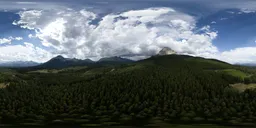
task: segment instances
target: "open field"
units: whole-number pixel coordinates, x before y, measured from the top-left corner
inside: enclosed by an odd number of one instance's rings
[[[39,70],[28,72],[29,73],[58,73],[58,70],[54,70],[42,69],[43,70]]]
[[[9,84],[4,83],[0,83],[0,90],[2,88],[6,88]]]
[[[218,72],[222,72],[230,75],[236,77],[242,78],[243,79],[250,76],[250,75],[238,70],[234,69],[226,69],[222,70],[218,70]]]
[[[85,66],[76,66],[78,67],[73,67],[62,69],[44,69],[27,72],[30,73],[57,73],[71,71],[69,72],[74,71],[82,70],[88,68]]]
[[[256,84],[255,83],[251,84],[235,83],[237,84],[232,84],[231,86],[237,89],[241,92],[245,91],[247,89],[255,89],[256,88]]]

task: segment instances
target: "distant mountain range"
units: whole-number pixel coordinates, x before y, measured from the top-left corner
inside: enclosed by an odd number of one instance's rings
[[[83,59],[70,58],[66,58],[60,55],[59,55],[42,64],[31,61],[21,61],[4,63],[0,64],[0,67],[19,67],[17,68],[24,67],[30,67],[38,69],[51,68],[51,69],[62,68],[70,67],[75,66],[91,66],[95,65],[96,66],[101,65],[99,66],[105,65],[109,65],[124,64],[133,63],[134,61],[132,60],[116,56],[112,57],[102,58],[101,59],[97,61],[93,61],[89,59],[81,60]],[[156,55],[166,55],[175,54],[176,52],[169,48],[165,47]]]
[[[114,64],[112,63],[117,64],[122,64],[134,62],[133,60],[128,59],[115,56],[115,57],[102,58],[98,61],[95,63],[100,64]]]
[[[11,67],[9,68],[18,67],[31,67],[40,65],[41,64],[36,62],[30,61],[13,61],[15,62],[10,62],[0,63],[0,67]]]
[[[237,65],[250,67],[256,67],[256,64],[254,63],[246,63],[240,64],[242,63],[238,64],[235,65]]]
[[[65,57],[58,55],[60,56],[57,56],[44,63],[38,63],[31,61],[18,61],[12,62],[0,63],[0,67],[6,67],[15,68],[26,67],[43,68],[63,68],[75,66],[82,66],[99,65],[105,65],[112,64],[110,65],[117,64],[125,64],[135,62],[132,60],[123,58],[115,56],[115,57],[102,58],[98,61],[93,61],[89,59],[81,60],[82,59],[70,58],[63,58]]]
[[[68,58],[64,58],[64,57],[59,55],[40,65],[36,66],[36,68],[62,68],[74,66],[79,66],[86,65],[94,63],[93,61],[89,59],[83,60],[72,58],[73,59]]]
[[[41,69],[44,68],[63,68],[75,66],[84,66],[101,65],[107,65],[112,64],[110,65],[117,64],[125,64],[134,62],[135,61],[119,57],[113,57],[103,58],[98,61],[93,61],[89,59],[86,59],[84,60],[72,58],[73,59],[68,58],[64,58],[64,57],[59,55],[44,63],[40,65],[34,67],[37,68]]]

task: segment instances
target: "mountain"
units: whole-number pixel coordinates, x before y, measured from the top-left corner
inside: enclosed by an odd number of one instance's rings
[[[106,63],[111,64],[125,64],[135,62],[132,60],[128,59],[115,56],[116,57],[112,57],[102,58],[98,61],[96,62],[98,63],[102,63],[102,64]]]
[[[170,55],[158,56],[153,56],[147,59],[138,61],[141,63],[145,63],[157,65],[165,67],[172,68],[178,67],[187,66],[195,68],[206,69],[231,69],[235,67],[235,66],[228,63],[213,59],[208,59],[200,57],[194,57],[187,55],[179,55],[174,54]]]
[[[251,67],[256,67],[256,64],[254,63],[237,63],[236,65],[244,66]]]
[[[159,53],[157,56],[153,56],[147,59],[138,61],[139,62],[128,59],[116,56],[114,57],[110,57],[102,58],[99,60],[95,62],[89,59],[84,60],[72,58],[65,58],[62,56],[57,56],[42,64],[34,67],[31,69],[55,69],[66,68],[76,66],[89,66],[93,68],[97,67],[106,66],[111,66],[123,64],[129,64],[133,63],[136,64],[141,63],[145,63],[158,64],[164,66],[169,66],[173,67],[176,65],[188,65],[196,67],[204,68],[209,69],[224,69],[232,67],[230,64],[217,60],[211,59],[207,59],[199,57],[195,57],[184,55],[179,55],[175,54],[176,52],[168,48],[163,48]],[[172,55],[167,55],[170,54]]]
[[[158,55],[167,55],[176,54],[176,52],[170,48],[166,47],[165,47],[160,51],[159,51]]]
[[[96,62],[92,61],[93,60],[87,59],[83,60],[74,58],[64,58],[64,57],[59,55],[42,64],[35,67],[35,68],[40,69],[45,68],[50,69],[54,69],[65,68],[75,66],[99,66],[108,65],[125,64],[130,63],[134,62],[134,61],[127,59],[119,57],[113,57],[103,58]]]
[[[0,67],[9,67],[14,68],[19,67],[17,68],[22,67],[31,67],[39,65],[40,63],[35,62],[31,61],[16,61],[12,62],[0,63]]]
[[[74,66],[85,66],[90,65],[94,63],[93,61],[89,59],[83,60],[72,58],[73,59],[69,58],[63,58],[65,57],[58,55],[60,56],[57,56],[53,58],[45,63],[42,64],[38,66],[35,67],[38,68],[64,68]]]

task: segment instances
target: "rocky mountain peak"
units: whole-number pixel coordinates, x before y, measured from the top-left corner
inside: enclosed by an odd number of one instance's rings
[[[163,49],[159,51],[158,55],[167,55],[176,54],[176,52],[175,51],[168,47],[164,47]]]

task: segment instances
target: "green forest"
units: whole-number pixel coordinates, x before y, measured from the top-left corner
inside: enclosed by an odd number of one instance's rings
[[[170,55],[168,56],[156,56],[130,64],[98,66],[71,68],[54,72],[45,72],[35,71],[31,69],[18,69],[0,70],[0,84],[4,85],[0,90],[0,124],[5,125],[43,125],[88,126],[150,126],[168,124],[186,124],[190,125],[201,124],[212,124],[222,126],[241,126],[256,127],[256,89],[246,89],[243,93],[230,85],[237,83],[249,84],[250,83],[256,83],[256,70],[253,68],[231,65],[220,61],[179,55]]]

